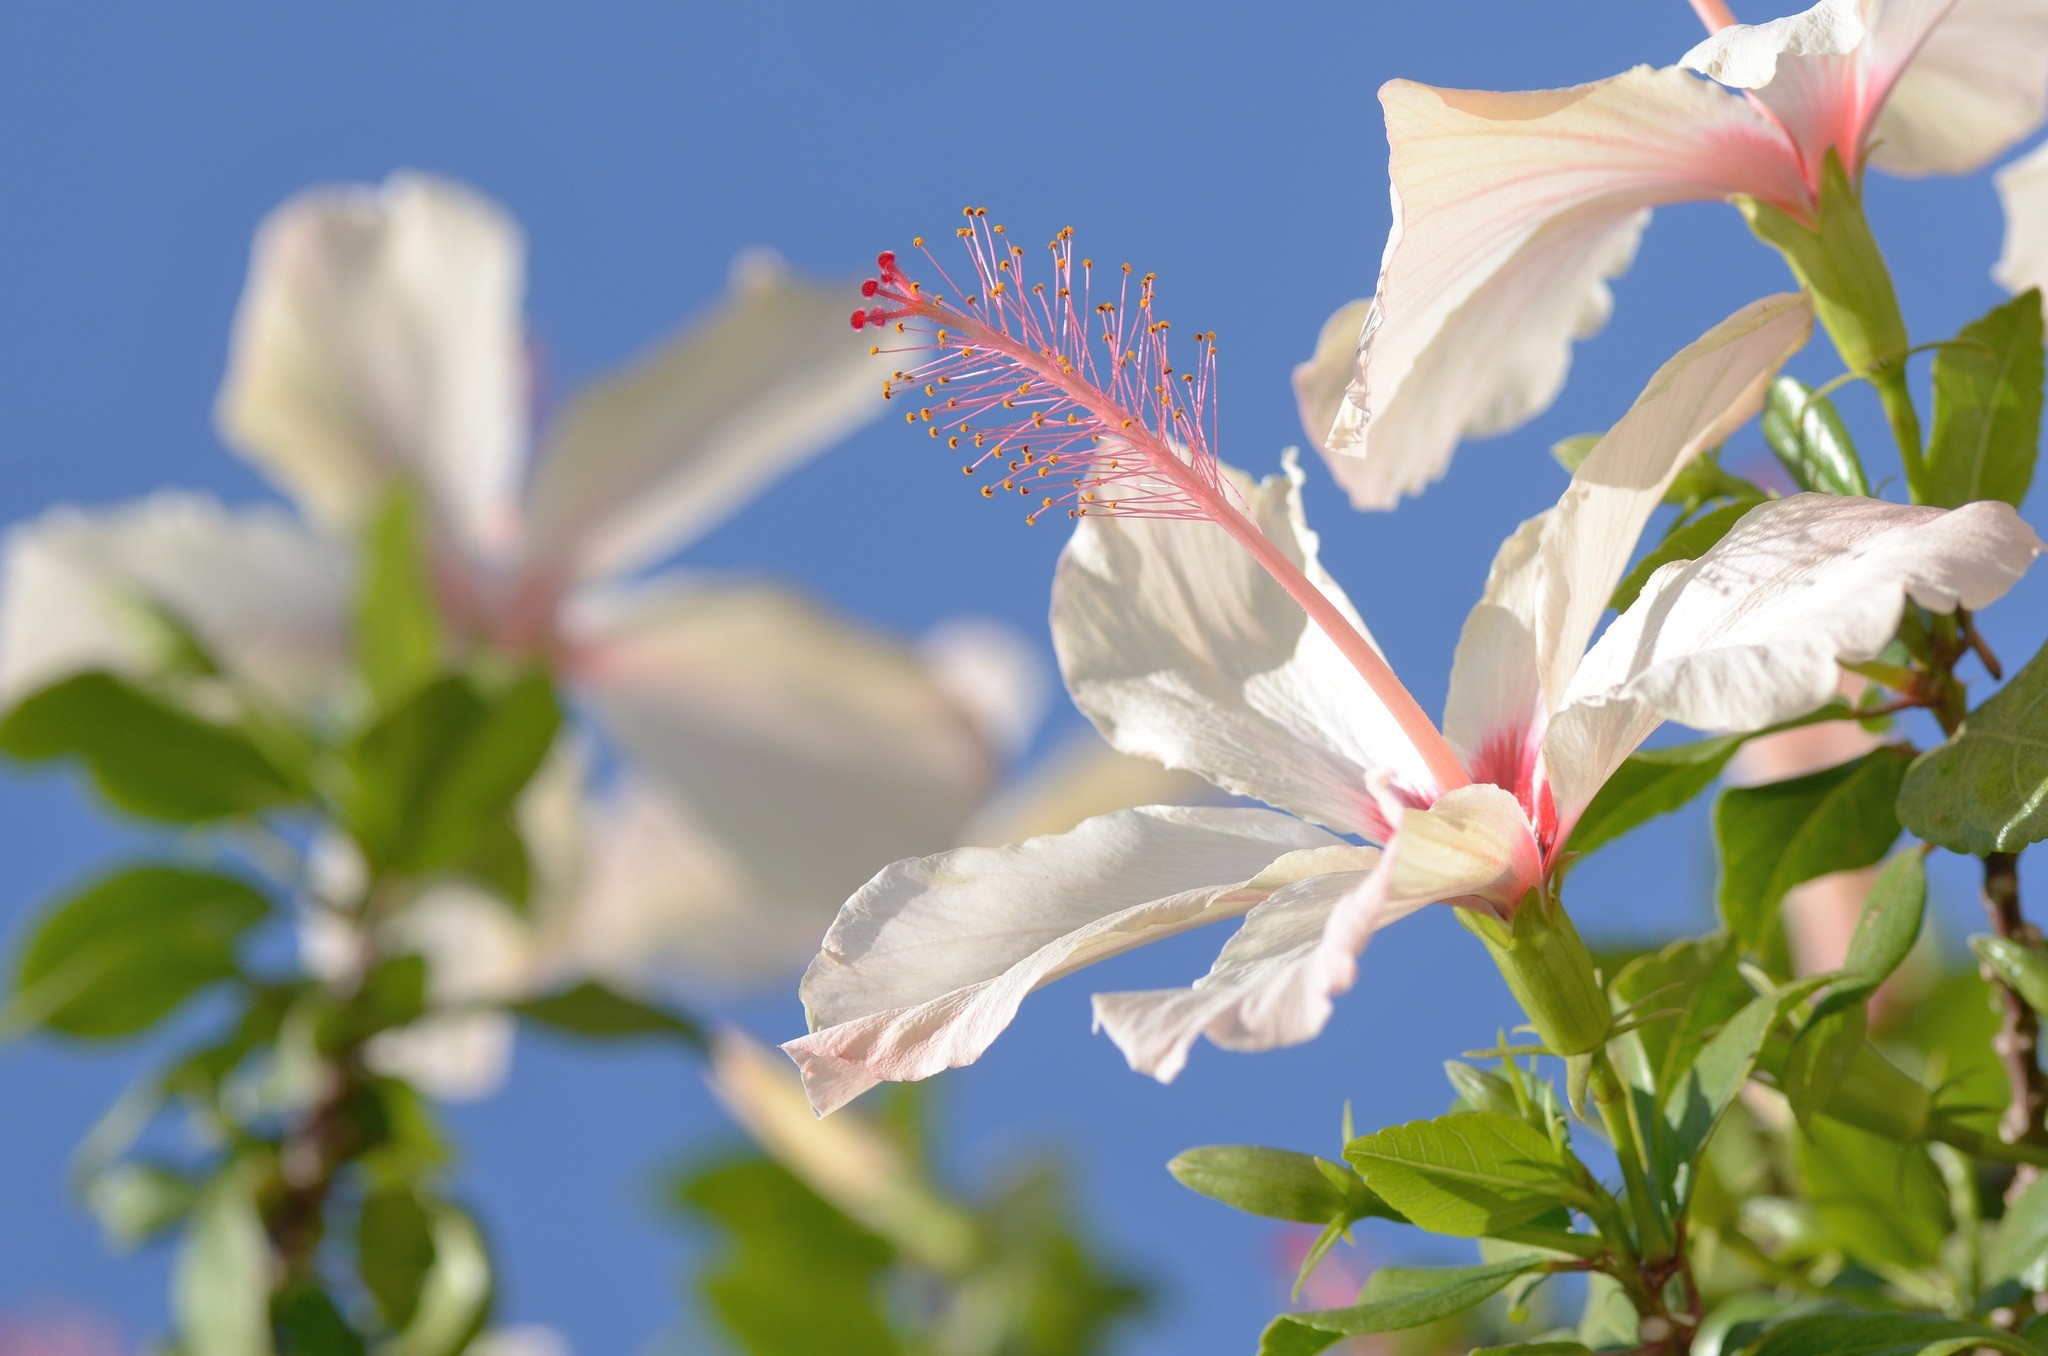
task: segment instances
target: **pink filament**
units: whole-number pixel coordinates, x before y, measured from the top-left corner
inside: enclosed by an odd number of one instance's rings
[[[938,355],[884,384],[889,397],[907,383],[935,402],[906,413],[907,422],[926,424],[929,435],[977,454],[963,469],[971,475],[993,463],[1001,473],[1001,490],[1040,498],[1027,521],[1059,505],[1073,518],[1095,514],[1208,519],[1230,534],[1334,642],[1396,721],[1443,792],[1470,784],[1462,762],[1380,654],[1317,586],[1241,511],[1215,451],[1216,336],[1197,334],[1197,368],[1185,375],[1174,370],[1168,349],[1169,325],[1153,316],[1153,276],[1145,274],[1131,308],[1128,264],[1116,303],[1090,304],[1090,261],[1083,260],[1079,301],[1074,295],[1071,229],[1052,240],[1053,286],[1025,283],[1022,248],[1009,245],[1002,225],[989,226],[981,209],[967,209],[969,224],[957,232],[968,245],[978,286],[954,306],[901,273],[892,254],[880,256],[881,277],[862,291],[879,304],[852,317],[855,328],[874,326],[925,336],[908,347]],[[1089,325],[1098,326],[1103,352],[1099,362]]]
[[[1738,21],[1724,0],[1689,0],[1692,7],[1710,34],[1725,28],[1736,25]]]

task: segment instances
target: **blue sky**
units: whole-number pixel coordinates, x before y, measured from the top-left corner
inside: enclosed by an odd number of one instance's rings
[[[1370,288],[1388,223],[1385,148],[1373,92],[1388,77],[1497,89],[1568,84],[1679,56],[1699,35],[1683,0],[1283,4],[797,5],[370,3],[345,6],[5,7],[0,27],[0,522],[64,501],[107,504],[172,484],[253,500],[269,491],[218,444],[209,419],[251,231],[262,213],[302,186],[420,167],[468,180],[508,205],[530,236],[529,316],[558,391],[630,356],[717,296],[734,253],[763,242],[810,272],[847,274],[979,202],[1027,234],[1075,225],[1085,250],[1159,271],[1165,312],[1223,336],[1223,455],[1262,473],[1299,437],[1286,379],[1331,309]],[[1243,1350],[1285,1296],[1271,1228],[1185,1194],[1161,1165],[1198,1142],[1262,1141],[1330,1152],[1346,1098],[1364,1126],[1436,1112],[1447,1095],[1437,1065],[1511,1019],[1497,976],[1452,919],[1429,913],[1377,943],[1327,1035],[1306,1048],[1251,1058],[1203,1049],[1171,1088],[1138,1079],[1087,1025],[1086,979],[1041,994],[983,1063],[943,1080],[963,1182],[1043,1148],[1072,1154],[1102,1235],[1166,1291],[1129,1351]],[[687,1063],[654,1051],[595,1055],[528,1039],[507,1092],[453,1117],[466,1152],[462,1181],[502,1252],[507,1318],[556,1325],[585,1353],[636,1352],[680,1319],[686,1238],[656,1218],[645,1188],[661,1164],[729,1135]],[[1501,537],[1563,488],[1549,443],[1611,422],[1661,360],[1738,306],[1788,281],[1725,206],[1660,213],[1605,334],[1581,348],[1565,398],[1525,430],[1463,449],[1448,481],[1392,517],[1352,514],[1313,465],[1308,505],[1331,565],[1424,705],[1439,704],[1457,629]],[[962,611],[1001,616],[1040,641],[1058,530],[1001,521],[924,444],[883,423],[796,475],[690,552],[689,565],[790,577],[854,614],[907,634]],[[69,1304],[107,1312],[136,1340],[161,1327],[168,1261],[160,1251],[112,1261],[61,1183],[68,1149],[139,1066],[137,1057],[30,1042],[0,1052],[0,1314]],[[1871,207],[1919,340],[1948,334],[2000,298],[1987,276],[2000,228],[1987,177],[1874,186]],[[1589,934],[1640,934],[1706,920],[1713,879],[1703,816],[1669,820],[1575,876],[1571,906]],[[61,778],[0,775],[0,923],[11,936],[28,909],[125,841]],[[1221,939],[1202,935],[1119,962],[1103,988],[1186,982]],[[2048,618],[2048,586],[2035,579],[1987,619],[1994,645],[2018,658]],[[801,1029],[792,987],[736,1014],[773,1038]],[[1968,878],[1950,862],[1936,876],[1953,929],[1970,923]],[[1818,347],[1795,370],[1825,380],[1838,366]],[[1731,461],[1762,453],[1753,429],[1731,444]],[[1875,426],[1865,395],[1843,402],[1859,427]]]

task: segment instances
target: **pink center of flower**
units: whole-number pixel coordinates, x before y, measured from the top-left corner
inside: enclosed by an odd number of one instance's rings
[[[1335,643],[1401,727],[1441,793],[1470,783],[1458,757],[1376,650],[1302,570],[1251,521],[1221,467],[1215,448],[1216,344],[1213,332],[1193,335],[1197,351],[1191,370],[1177,370],[1169,350],[1170,324],[1154,314],[1155,275],[1143,275],[1132,298],[1132,269],[1124,264],[1115,301],[1092,300],[1092,262],[1082,258],[1077,288],[1070,228],[1050,241],[1051,282],[1026,282],[1024,250],[1010,243],[1003,225],[987,223],[985,209],[969,208],[959,231],[973,267],[971,285],[963,288],[915,241],[958,301],[953,304],[905,275],[890,251],[878,256],[879,275],[861,286],[871,304],[851,316],[854,329],[879,328],[904,337],[903,346],[870,350],[934,355],[884,382],[884,395],[924,399],[905,419],[968,457],[963,472],[986,475],[983,497],[1009,492],[1036,500],[1026,522],[1058,507],[1074,518],[1101,515],[1208,520],[1231,534]]]

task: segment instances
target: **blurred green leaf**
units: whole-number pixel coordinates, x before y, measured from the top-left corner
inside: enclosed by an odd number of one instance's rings
[[[189,1352],[215,1356],[272,1356],[269,1297],[270,1256],[253,1195],[254,1163],[232,1164],[201,1191],[176,1259],[172,1285],[172,1305],[182,1346]]]
[[[201,718],[169,704],[113,674],[98,671],[78,674],[25,698],[0,720],[0,753],[28,763],[75,757],[84,764],[100,794],[114,807],[142,817],[177,823],[195,823],[257,815],[299,801],[302,792],[241,729]]]
[[[2038,1177],[2020,1195],[2009,1203],[1993,1234],[1985,1265],[1985,1280],[1991,1284],[2017,1279],[2028,1291],[2037,1293],[2048,1288],[2048,1177]]]
[[[488,1253],[475,1223],[461,1210],[445,1204],[434,1207],[431,1213],[433,1263],[419,1287],[416,1309],[410,1323],[382,1349],[384,1356],[457,1356],[468,1349],[488,1320],[495,1290]]]
[[[1829,987],[1815,1014],[1824,1015],[1873,993],[1905,960],[1918,940],[1928,897],[1924,853],[1911,845],[1893,855],[1873,881],[1841,969],[1847,978]]]
[[[585,981],[568,988],[512,1004],[509,1009],[528,1020],[567,1034],[598,1039],[649,1037],[677,1038],[694,1047],[703,1048],[707,1041],[701,1026],[683,1015],[634,999],[594,981]]]
[[[1779,1086],[1801,1127],[1808,1126],[1813,1116],[1832,1102],[1853,1061],[1866,1044],[1867,1014],[1861,1002],[1854,1002],[1808,1021],[1796,1034],[1779,1077]]]
[[[1430,1231],[1468,1237],[1492,1235],[1529,1223],[1561,1204],[1579,1201],[1584,1195],[1575,1162],[1547,1136],[1520,1119],[1491,1112],[1468,1112],[1396,1126],[1355,1139],[1345,1148],[1345,1156],[1375,1193],[1417,1226]]]
[[[1905,827],[1925,841],[1969,856],[2015,851],[2048,836],[2048,740],[2041,735],[2048,726],[2048,649],[2043,649],[1965,721],[1953,739],[1922,754],[1907,773],[1898,798],[1898,814]]]
[[[1683,939],[1629,963],[1617,973],[1610,987],[1615,998],[1628,1009],[1639,1009],[1644,1022],[1618,1042],[1626,1066],[1633,1051],[1640,1051],[1641,1075],[1631,1074],[1631,1081],[1660,1100],[1678,1085],[1709,1037],[1748,1003],[1753,995],[1738,973],[1736,948],[1725,933]]]
[[[1849,432],[1828,397],[1814,397],[1810,389],[1796,379],[1782,374],[1772,382],[1760,423],[1767,444],[1800,490],[1845,496],[1869,496],[1869,487]]]
[[[332,1296],[316,1284],[305,1283],[292,1286],[273,1300],[272,1315],[281,1356],[364,1356],[366,1345],[362,1337],[350,1327]]]
[[[358,1275],[388,1324],[401,1329],[415,1318],[425,1282],[436,1260],[433,1219],[427,1207],[411,1187],[402,1183],[388,1183],[369,1194],[362,1203],[357,1230]]]
[[[1779,907],[1786,893],[1796,885],[1832,872],[1868,866],[1880,861],[1899,835],[1893,806],[1913,755],[1911,749],[1892,744],[1839,766],[1785,781],[1724,791],[1714,809],[1714,824],[1721,865],[1718,900],[1721,916],[1733,934],[1773,965],[1782,965],[1786,955]]]
[[[1376,1215],[1387,1218],[1400,1218],[1347,1167],[1303,1153],[1258,1146],[1219,1145],[1189,1149],[1169,1162],[1168,1171],[1185,1187],[1240,1210],[1259,1216],[1318,1225]]]
[[[994,1245],[994,1258],[963,1277],[951,1301],[937,1319],[937,1329],[948,1337],[962,1338],[957,1349],[1013,1356],[1087,1356],[1108,1351],[1114,1326],[1146,1303],[1146,1290],[1104,1259],[1091,1254],[1073,1228],[1067,1192],[1057,1171],[1048,1165],[1014,1175],[984,1210],[984,1231]],[[965,1336],[969,1328],[979,1328],[978,1338]]]
[[[1540,1270],[1544,1264],[1539,1258],[1525,1257],[1487,1264],[1453,1268],[1380,1268],[1367,1282],[1356,1305],[1338,1309],[1287,1314],[1275,1319],[1263,1334],[1258,1356],[1313,1356],[1348,1336],[1396,1331],[1420,1326],[1469,1310],[1494,1295],[1518,1277]]]
[[[188,1217],[199,1197],[199,1186],[189,1175],[167,1165],[145,1162],[120,1162],[93,1176],[85,1185],[85,1200],[115,1249],[126,1253]]]
[[[104,877],[45,912],[18,960],[6,1025],[33,1025],[78,1038],[113,1039],[148,1029],[197,992],[236,974],[236,946],[243,935],[267,916],[270,907],[263,895],[241,880],[209,872],[165,866],[137,866]]]
[[[401,485],[389,493],[366,533],[362,575],[355,606],[357,653],[366,684],[379,704],[392,704],[433,677],[442,663],[441,626],[416,491]]]
[[[1796,1155],[1807,1196],[1834,1246],[1866,1264],[1907,1268],[1930,1267],[1939,1262],[1941,1246],[1951,1227],[1945,1186],[1924,1146],[1901,1144],[1824,1116],[1807,1123],[1804,1134],[1795,1138]]]
[[[546,676],[528,672],[489,690],[467,676],[451,675],[425,684],[354,740],[346,757],[354,779],[349,816],[354,833],[374,871],[399,875],[469,870],[514,902],[524,901],[526,868],[512,819],[516,801],[543,761],[559,728],[561,712]]]
[[[721,1260],[699,1283],[712,1314],[749,1356],[810,1356],[827,1351],[839,1356],[909,1356],[878,1304],[878,1285],[896,1255],[888,1243],[855,1224],[777,1164],[751,1156],[719,1165],[679,1183],[677,1201],[718,1225],[730,1243]]]
[[[1721,540],[1747,512],[1766,501],[1761,498],[1739,499],[1676,527],[1632,568],[1616,587],[1607,606],[1623,612],[1634,603],[1652,574],[1668,562],[1697,559]]]
[[[2039,289],[2028,289],[1965,327],[1954,342],[1939,349],[1933,363],[1933,418],[1926,458],[1926,485],[1918,501],[1953,508],[1976,500],[2000,500],[2018,506],[2028,491],[2038,451],[2043,403],[2043,313]]]
[[[1747,1349],[1747,1356],[1959,1356],[1979,1349],[2021,1356],[2040,1356],[2037,1348],[2012,1334],[1969,1322],[1930,1314],[1901,1312],[1875,1313],[1830,1312],[1797,1316],[1771,1327],[1755,1345]]]

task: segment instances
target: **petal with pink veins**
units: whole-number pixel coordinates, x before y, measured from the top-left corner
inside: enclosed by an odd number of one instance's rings
[[[2038,127],[2048,106],[2048,7],[2035,0],[1889,0],[1880,7],[1872,46],[1873,86],[1888,91],[1870,136],[1869,162],[1887,172],[1904,175],[1969,173],[1995,158]]]
[[[911,1081],[975,1061],[1012,1020],[1025,995],[1053,980],[1140,945],[1245,912],[1277,891],[1308,877],[1359,870],[1378,856],[1285,815],[1258,809],[1147,807],[1092,818],[1071,831],[1002,848],[966,848],[888,866],[846,903],[805,977],[801,991],[813,1032],[783,1045],[802,1071],[812,1104],[823,1115],[880,1081]]]
[[[1070,694],[1114,748],[1196,773],[1228,791],[1253,797],[1347,833],[1378,834],[1386,824],[1367,781],[1370,771],[1385,770],[1411,789],[1435,786],[1406,737],[1332,641],[1248,553],[1209,522],[1085,517],[1060,557],[1052,603],[1053,638]],[[1286,475],[1236,483],[1259,527],[1362,632],[1355,610],[1317,560],[1318,539],[1301,517],[1299,468],[1289,458]]]
[[[224,438],[272,477],[320,524],[345,533],[364,520],[396,477],[416,478],[441,524],[472,552],[502,552],[518,533],[516,490],[523,471],[527,417],[527,375],[522,329],[523,245],[517,227],[494,203],[450,181],[402,173],[379,187],[323,188],[301,194],[273,212],[259,228],[217,411]]]
[[[1999,598],[2023,575],[2043,545],[2010,505],[1985,500],[1952,510],[1802,493],[1760,506],[1743,517],[1724,539],[1696,561],[1667,564],[1653,575],[1634,605],[1611,625],[1587,655],[1551,728],[1544,752],[1563,819],[1567,824],[1625,757],[1665,718],[1706,731],[1753,731],[1816,709],[1836,696],[1841,662],[1868,660],[1890,642],[1907,598],[1936,612],[1983,607]]]
[[[1384,86],[1396,211],[1374,307],[1341,408],[1324,443],[1333,472],[1359,507],[1387,507],[1442,475],[1458,439],[1511,429],[1550,404],[1563,384],[1573,342],[1600,329],[1612,304],[1606,280],[1627,267],[1649,207],[1747,193],[1781,205],[1804,202],[1804,182],[1778,128],[1749,103],[1682,70],[1641,67],[1607,80],[1568,89],[1515,93],[1446,90],[1398,80]]]
[[[1274,893],[1251,909],[1206,976],[1187,988],[1099,995],[1093,1000],[1097,1024],[1123,1050],[1132,1068],[1166,1082],[1178,1076],[1198,1035],[1228,1050],[1256,1051],[1303,1043],[1319,1034],[1331,1016],[1332,1000],[1356,982],[1358,955],[1377,930],[1430,903],[1468,899],[1511,909],[1539,877],[1542,864],[1525,815],[1513,796],[1494,786],[1474,785],[1449,792],[1428,809],[1405,812],[1391,844],[1377,861],[1350,871],[1313,876]]]
[[[1446,706],[1445,733],[1477,776],[1510,786],[1524,785],[1547,718],[1559,706],[1644,528],[1675,477],[1702,449],[1716,445],[1760,408],[1770,377],[1810,336],[1813,310],[1803,294],[1783,294],[1745,307],[1668,361],[1579,467],[1557,505],[1525,523],[1498,551],[1482,598],[1461,633]]]
[[[1993,274],[1997,282],[2015,294],[2034,286],[2048,288],[2048,142],[1997,172],[1994,182],[2004,210],[2005,230],[2002,250]]]

